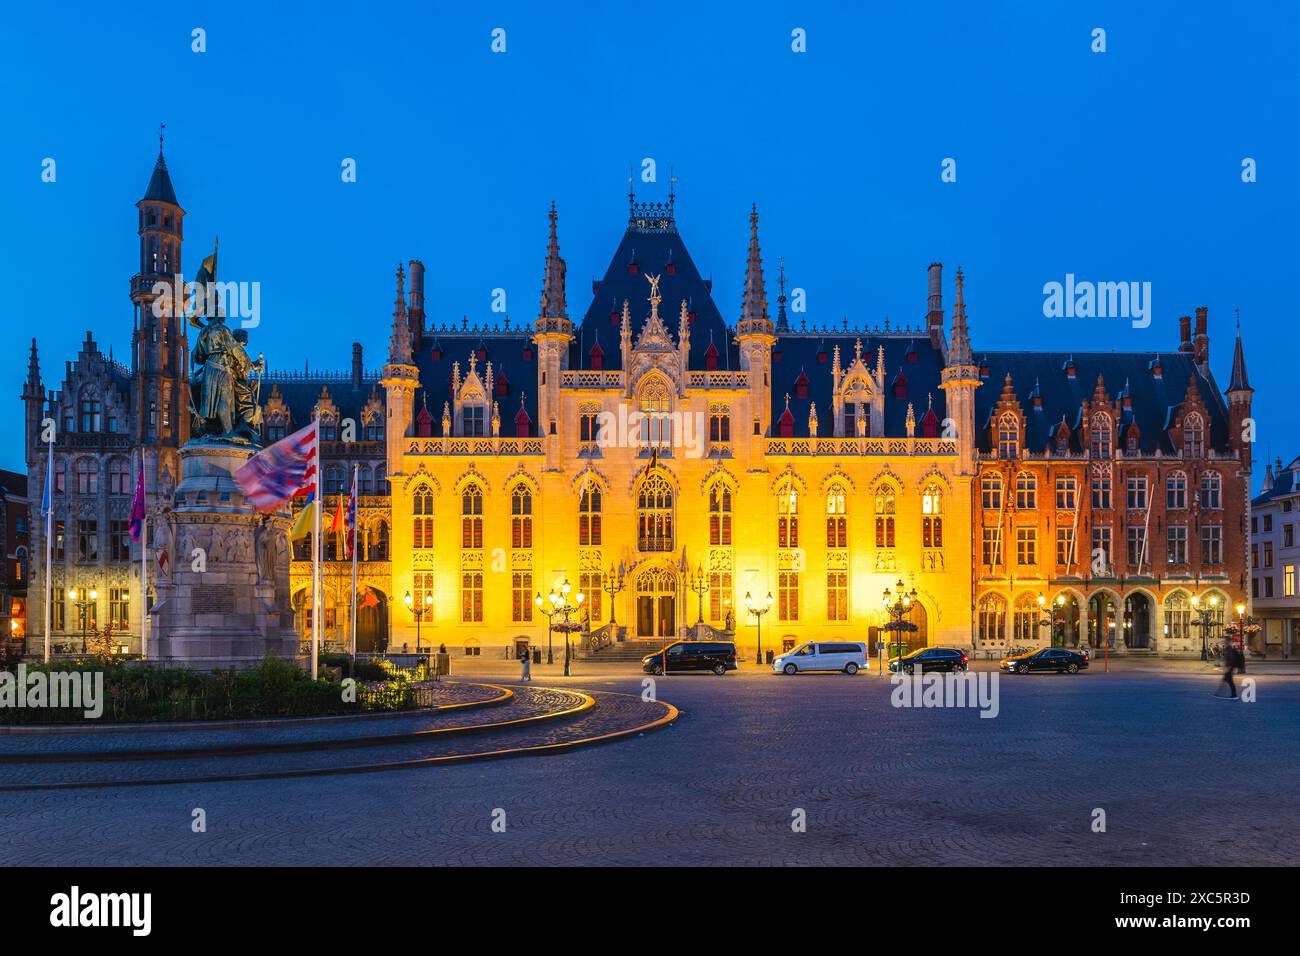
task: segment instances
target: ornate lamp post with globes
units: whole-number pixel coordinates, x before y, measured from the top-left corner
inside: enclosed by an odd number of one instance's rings
[[[910,632],[916,630],[916,626],[907,619],[910,614],[917,595],[916,589],[905,590],[905,583],[900,578],[896,584],[896,591],[892,593],[890,588],[886,587],[883,592],[884,609],[891,620],[884,627],[892,633],[897,635],[898,657],[901,666],[904,646],[902,635],[905,631]]]

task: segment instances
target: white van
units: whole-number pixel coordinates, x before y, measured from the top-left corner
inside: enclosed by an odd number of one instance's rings
[[[807,643],[775,658],[772,665],[774,672],[790,675],[806,671],[840,671],[852,675],[860,669],[868,667],[866,643],[857,642],[816,641]]]

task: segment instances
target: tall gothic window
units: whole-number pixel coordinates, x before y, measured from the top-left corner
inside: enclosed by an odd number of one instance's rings
[[[1218,509],[1222,507],[1221,477],[1217,472],[1207,471],[1202,475],[1200,485],[1200,504],[1202,509]]]
[[[1199,415],[1193,414],[1186,417],[1183,424],[1183,446],[1184,456],[1190,458],[1199,458],[1204,456],[1204,430],[1202,420]]]
[[[732,542],[732,491],[724,482],[718,481],[713,484],[709,493],[709,537],[711,546],[730,546]]]
[[[876,489],[875,498],[875,547],[882,549],[891,549],[895,547],[896,494],[894,489],[887,484],[883,484]]]
[[[673,440],[672,425],[669,415],[671,408],[670,397],[667,385],[663,381],[656,379],[649,382],[641,391],[639,401],[639,410],[642,414],[640,426],[641,444],[644,449],[657,448],[661,455],[670,452]]]
[[[942,493],[938,483],[931,482],[925,490],[922,497],[922,544],[924,548],[942,548],[943,544]]]
[[[483,547],[483,494],[481,488],[474,482],[465,487],[462,493],[462,549],[479,549]]]
[[[599,487],[589,482],[581,493],[579,499],[579,546],[599,547],[602,543],[602,493]]]
[[[530,489],[522,483],[515,486],[511,500],[511,548],[516,549],[530,549],[532,545],[532,505],[533,497]]]
[[[668,482],[659,474],[653,474],[641,483],[637,498],[638,550],[645,552],[664,552],[673,550],[674,539],[673,516],[673,491]]]
[[[799,548],[798,510],[798,494],[792,482],[787,481],[776,496],[777,516],[778,548]]]
[[[422,485],[417,488],[413,497],[412,507],[413,519],[413,548],[417,550],[434,549],[433,518],[434,496],[428,486]]]
[[[981,476],[981,506],[984,511],[1000,511],[1002,507],[1003,481],[1001,475],[996,473],[987,473]]]
[[[1006,603],[1002,598],[996,595],[990,594],[981,598],[978,607],[978,635],[981,643],[1004,642],[1006,635],[1005,629],[1006,609]]]
[[[843,487],[836,483],[828,489],[826,500],[826,548],[843,549],[847,547],[846,496]]]
[[[1036,502],[1037,480],[1035,474],[1023,472],[1016,475],[1016,510],[1035,510],[1037,506]]]
[[[1091,454],[1093,458],[1111,458],[1112,446],[1112,430],[1110,417],[1101,413],[1093,417],[1091,424]]]
[[[998,457],[1004,459],[1014,459],[1019,457],[1019,425],[1015,416],[1007,412],[999,419],[997,428],[998,436]]]
[[[77,460],[76,467],[77,489],[79,494],[84,495],[98,494],[98,464],[94,459],[84,457]]]

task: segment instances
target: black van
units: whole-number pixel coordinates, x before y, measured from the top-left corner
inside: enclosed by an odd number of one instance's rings
[[[709,671],[721,677],[729,670],[737,670],[736,649],[733,642],[676,641],[663,650],[642,658],[643,672],[660,675],[665,672],[664,663],[666,657],[668,673],[696,671]]]

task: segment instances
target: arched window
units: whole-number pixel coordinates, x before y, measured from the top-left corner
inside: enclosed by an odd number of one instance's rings
[[[325,412],[320,415],[320,421],[319,428],[321,441],[333,441],[337,440],[338,434],[338,421],[337,414],[330,412]]]
[[[1185,473],[1177,472],[1166,478],[1166,508],[1171,509],[1185,509],[1187,505],[1187,479]]]
[[[511,548],[516,549],[528,549],[532,547],[532,507],[533,497],[530,489],[522,483],[515,486],[511,499]]]
[[[978,607],[978,638],[981,643],[1004,643],[1006,638],[1005,629],[1006,606],[1005,602],[999,595],[989,594],[981,598]]]
[[[1200,504],[1203,509],[1218,509],[1222,507],[1221,477],[1217,472],[1207,471],[1201,476],[1200,489]]]
[[[1037,506],[1036,500],[1037,484],[1036,474],[1021,472],[1016,477],[1016,510],[1034,510]]]
[[[653,379],[642,388],[639,398],[639,410],[642,415],[640,431],[642,448],[657,448],[662,455],[671,449],[673,437],[670,413],[671,405],[668,387],[661,379]]]
[[[462,492],[462,549],[478,549],[483,547],[483,492],[476,483],[471,482]]]
[[[358,467],[358,495],[365,496],[373,494],[373,480],[371,468],[365,465]]]
[[[1192,612],[1190,600],[1185,592],[1178,591],[1168,597],[1164,604],[1166,633],[1169,640],[1185,640],[1190,638],[1192,630],[1191,626]]]
[[[674,543],[673,512],[673,489],[661,475],[652,475],[642,482],[637,496],[638,550],[645,552],[664,552],[673,550]]]
[[[102,430],[102,403],[97,395],[88,389],[82,393],[79,405],[79,431],[86,433],[98,432]]]
[[[80,495],[98,494],[98,477],[99,471],[97,461],[92,458],[84,457],[77,460],[76,467],[77,490]]]
[[[109,495],[120,495],[133,494],[135,489],[132,483],[128,463],[124,458],[113,458],[108,465]]]
[[[389,532],[388,523],[379,520],[370,532],[368,556],[367,560],[374,561],[389,561]]]
[[[981,506],[984,511],[1000,511],[1002,507],[1003,483],[1002,475],[996,473],[986,473],[981,476]]]
[[[730,546],[732,542],[732,493],[730,488],[725,482],[717,481],[711,486],[709,494],[709,537],[711,546]]]
[[[344,466],[337,464],[331,464],[325,468],[325,492],[328,494],[338,494],[343,493],[346,473]]]
[[[826,497],[826,548],[847,549],[846,495],[843,486],[835,484],[828,489]]]
[[[925,490],[922,496],[922,542],[923,548],[941,548],[943,544],[942,511],[942,494],[941,489],[937,482],[931,482]]]
[[[1199,458],[1204,456],[1204,429],[1201,417],[1196,414],[1190,414],[1183,421],[1183,447],[1184,457],[1191,458]]]
[[[434,549],[434,496],[428,485],[419,485],[414,493],[412,503],[413,525],[413,548],[417,550]]]
[[[778,548],[799,548],[798,509],[798,493],[792,481],[787,480],[779,490],[776,497],[777,513],[777,526]]]
[[[1036,644],[1039,640],[1039,626],[1042,616],[1035,594],[1023,593],[1016,598],[1014,605],[1013,630],[1015,643],[1029,645]]]
[[[1004,459],[1014,459],[1019,457],[1019,425],[1015,416],[1009,412],[1000,417],[997,428],[998,438],[998,457]]]
[[[893,549],[895,544],[896,493],[894,488],[887,484],[882,484],[875,491],[875,539],[876,547],[882,549]]]
[[[597,547],[602,544],[602,524],[601,520],[602,502],[602,493],[600,487],[588,482],[580,493],[579,502],[579,545]]]
[[[1093,458],[1110,458],[1112,451],[1112,430],[1110,417],[1101,413],[1092,417],[1090,442],[1091,454]]]

